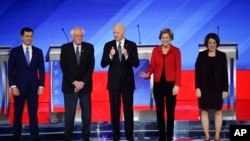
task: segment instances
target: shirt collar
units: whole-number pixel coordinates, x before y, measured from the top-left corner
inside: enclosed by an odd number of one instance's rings
[[[117,41],[116,40],[117,47],[119,44],[119,42],[121,42],[121,46],[122,45],[125,43],[125,39],[124,38],[120,41]]]
[[[30,50],[32,46],[30,45],[28,46],[22,43],[23,50],[24,49],[26,49],[28,47]]]
[[[81,48],[81,44],[79,45],[78,45],[73,42],[74,48],[78,47]]]

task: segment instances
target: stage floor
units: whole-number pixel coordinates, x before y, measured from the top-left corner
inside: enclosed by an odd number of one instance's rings
[[[204,136],[201,125],[200,121],[175,121],[175,132],[174,137],[175,141],[199,141],[204,140]],[[146,120],[142,121],[135,121],[134,128],[134,136],[136,141],[157,141],[158,137],[157,136],[157,125],[155,120]],[[43,141],[63,141],[63,134],[64,122],[56,122],[48,124],[40,124],[39,127],[40,132],[40,136]],[[111,126],[110,122],[95,122],[97,123],[92,123],[91,128],[91,141],[112,141]],[[250,122],[242,121],[228,120],[224,120],[223,123],[221,135],[221,141],[229,141],[229,129],[231,124],[250,124]],[[12,136],[12,129],[11,125],[7,124],[0,124],[0,141],[10,141]],[[74,135],[74,141],[81,141],[81,130],[82,124],[77,120],[75,124]],[[29,126],[23,125],[22,141],[29,141],[31,138],[29,132]],[[214,129],[214,122],[210,120],[210,128],[211,138],[213,141]],[[121,122],[121,130],[122,136],[121,140],[125,141],[124,134],[123,122]]]

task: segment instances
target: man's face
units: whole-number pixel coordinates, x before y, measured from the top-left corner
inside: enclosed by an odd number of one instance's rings
[[[115,26],[113,29],[113,31],[114,37],[116,41],[121,41],[124,37],[125,31],[123,27],[121,26]]]
[[[23,35],[21,37],[23,44],[27,45],[28,46],[32,44],[33,38],[33,32],[27,32],[25,31]]]
[[[83,34],[82,30],[78,29],[75,29],[72,36],[73,40],[74,43],[78,45],[80,45],[82,43],[83,39]]]

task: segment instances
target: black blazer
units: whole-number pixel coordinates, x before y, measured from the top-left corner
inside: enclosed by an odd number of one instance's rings
[[[139,65],[138,53],[137,49],[137,45],[133,42],[126,39],[125,38],[124,48],[126,48],[128,52],[129,55],[127,59],[122,55],[122,61],[119,60],[119,55],[118,57],[116,42],[115,40],[110,41],[105,44],[101,62],[101,65],[103,68],[109,65],[108,74],[108,78],[107,89],[112,90],[119,90],[119,88],[123,89],[124,90],[134,90],[135,88],[134,76],[133,67],[138,67]],[[109,54],[112,47],[114,47],[116,51],[116,53],[111,60]]]
[[[86,42],[82,42],[81,46],[81,50],[80,55],[81,53],[79,66],[78,66],[75,52],[73,42],[71,42],[61,46],[60,63],[63,75],[62,90],[65,93],[73,93],[74,91],[74,85],[72,84],[74,80],[82,81],[85,83],[84,88],[79,91],[79,93],[90,93],[92,90],[92,75],[94,68],[95,63],[94,54],[94,48],[92,44]]]
[[[226,55],[225,53],[218,50],[216,50],[215,62],[214,65],[213,70],[214,68],[214,74],[217,88],[223,91],[228,91],[228,77],[227,64],[227,60]],[[208,81],[210,76],[207,74],[209,74],[208,69],[208,50],[204,50],[206,51],[199,52],[195,65],[195,82],[196,88],[207,88],[209,81]]]
[[[9,56],[8,63],[8,70],[9,86],[16,85],[19,90],[25,90],[28,88],[33,91],[37,92],[39,86],[44,86],[45,76],[44,59],[42,50],[34,46],[32,46],[32,57],[29,65],[27,64],[25,56],[22,45],[11,49]],[[39,72],[39,77],[38,75]]]

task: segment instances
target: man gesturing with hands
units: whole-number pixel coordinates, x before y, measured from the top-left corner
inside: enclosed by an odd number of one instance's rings
[[[116,24],[113,28],[114,40],[110,41],[105,44],[102,58],[101,62],[101,66],[103,67],[109,66],[108,73],[108,79],[107,88],[109,92],[110,105],[111,115],[111,119],[113,135],[113,140],[118,141],[120,138],[120,113],[121,99],[122,97],[123,106],[125,131],[125,135],[128,141],[133,141],[133,127],[134,123],[133,118],[133,95],[135,87],[133,67],[139,67],[139,61],[138,56],[137,47],[135,43],[129,40],[125,39],[124,35],[125,33],[125,28],[123,24]]]

